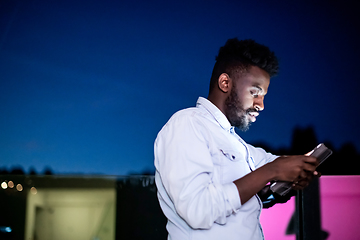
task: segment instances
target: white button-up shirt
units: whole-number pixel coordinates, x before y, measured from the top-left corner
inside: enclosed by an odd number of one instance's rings
[[[216,240],[223,239],[229,240],[236,239],[247,240],[264,239],[259,219],[262,206],[261,201],[256,194],[242,206],[237,188],[233,182],[261,166],[273,160],[277,157],[260,148],[256,148],[246,143],[237,135],[224,114],[207,99],[200,97],[196,107],[182,110],[174,114],[161,130],[158,135],[154,145],[155,163],[156,170],[155,179],[158,190],[158,197],[162,210],[168,219],[167,228],[169,234],[167,239],[176,240]]]

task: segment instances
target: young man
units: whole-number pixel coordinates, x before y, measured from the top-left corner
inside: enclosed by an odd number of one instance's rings
[[[212,74],[208,99],[199,97],[196,107],[182,110],[174,114],[158,134],[154,147],[156,172],[155,177],[160,205],[167,218],[168,239],[176,240],[249,239],[263,239],[263,233],[259,222],[259,218],[262,207],[262,202],[257,193],[265,187],[268,182],[276,180],[293,182],[293,188],[297,190],[307,186],[313,175],[318,175],[315,170],[317,163],[315,158],[306,156],[285,156],[279,157],[266,152],[262,149],[251,146],[235,133],[234,127],[246,131],[264,108],[264,98],[267,92],[271,77],[277,73],[278,69],[277,57],[268,48],[251,40],[229,39],[224,46],[220,48]]]

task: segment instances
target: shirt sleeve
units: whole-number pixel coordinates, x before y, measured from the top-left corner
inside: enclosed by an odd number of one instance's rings
[[[214,223],[225,224],[228,216],[239,209],[241,205],[238,191],[234,183],[225,184],[221,184],[213,180],[214,168],[212,157],[208,144],[208,138],[206,129],[199,119],[195,117],[186,115],[172,118],[164,127],[159,134],[155,143],[155,163],[157,170],[160,174],[162,183],[178,214],[194,229],[209,229]]]

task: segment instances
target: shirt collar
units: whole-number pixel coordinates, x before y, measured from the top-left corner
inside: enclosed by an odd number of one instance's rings
[[[230,123],[224,114],[211,102],[207,99],[202,97],[199,97],[196,105],[198,107],[202,107],[206,109],[214,118],[222,128],[229,132],[232,130],[234,130],[234,126],[233,128]]]

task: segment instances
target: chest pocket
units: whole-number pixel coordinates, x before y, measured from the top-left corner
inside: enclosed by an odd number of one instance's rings
[[[219,173],[220,181],[223,183],[228,183],[240,178],[247,174],[251,171],[246,160],[246,156],[237,151],[235,151],[232,149],[219,149],[220,152],[218,161],[219,165]]]
[[[220,149],[220,152],[231,161],[239,161],[240,159],[238,155],[237,157],[238,153],[237,155],[234,151],[230,150],[226,150]]]

